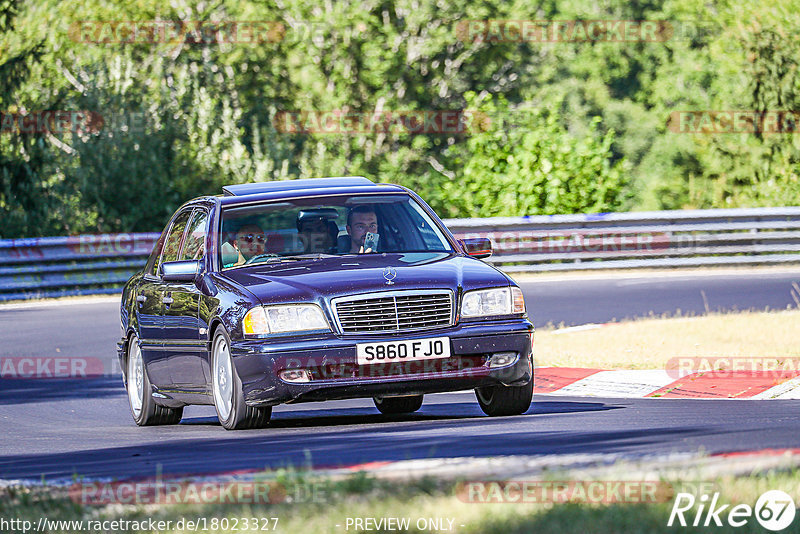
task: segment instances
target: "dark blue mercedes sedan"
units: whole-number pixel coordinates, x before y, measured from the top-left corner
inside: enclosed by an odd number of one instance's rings
[[[225,195],[197,198],[179,208],[167,225],[143,269],[127,282],[121,299],[122,338],[117,347],[133,418],[138,425],[174,424],[181,420],[184,405],[213,404],[224,429],[260,428],[268,424],[274,404],[370,397],[384,415],[418,411],[426,393],[474,389],[479,405],[487,415],[516,415],[528,411],[533,393],[532,326],[526,314],[522,292],[508,276],[481,260],[492,253],[488,239],[456,240],[428,205],[413,192],[399,185],[377,184],[360,177],[280,181],[234,185],[223,188]]]

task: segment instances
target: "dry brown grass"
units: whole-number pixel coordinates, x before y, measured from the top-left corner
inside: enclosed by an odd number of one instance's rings
[[[800,357],[800,310],[778,312],[754,312],[715,314],[700,317],[644,319],[607,325],[596,329],[579,331],[538,330],[535,339],[535,353],[537,366],[584,367],[610,369],[662,369],[672,357],[740,357],[782,360],[788,357]]]

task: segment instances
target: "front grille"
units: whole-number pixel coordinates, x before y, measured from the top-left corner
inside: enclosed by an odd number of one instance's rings
[[[452,326],[453,294],[448,291],[397,291],[334,299],[333,306],[337,321],[342,333],[348,334],[388,332],[403,332]]]

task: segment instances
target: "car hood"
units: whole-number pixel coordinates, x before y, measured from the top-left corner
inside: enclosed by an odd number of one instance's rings
[[[376,254],[340,256],[275,264],[262,264],[242,267],[225,271],[222,275],[254,294],[264,304],[326,300],[333,297],[381,291],[420,289],[450,289],[456,292],[489,287],[508,286],[509,278],[488,264],[474,258],[444,253],[417,253],[395,254]]]

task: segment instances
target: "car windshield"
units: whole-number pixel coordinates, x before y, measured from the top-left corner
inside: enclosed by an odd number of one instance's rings
[[[236,207],[225,208],[222,214],[220,248],[221,265],[224,269],[259,263],[279,263],[337,255],[368,253],[452,252],[452,248],[444,234],[418,202],[407,194],[389,194],[385,195],[343,195],[293,199]]]

